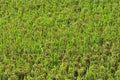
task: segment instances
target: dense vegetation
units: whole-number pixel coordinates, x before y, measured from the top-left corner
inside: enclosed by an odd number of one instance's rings
[[[0,0],[0,80],[120,80],[120,0]]]

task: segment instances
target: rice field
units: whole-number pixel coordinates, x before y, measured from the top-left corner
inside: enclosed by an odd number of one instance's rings
[[[120,0],[0,0],[0,80],[120,80]]]

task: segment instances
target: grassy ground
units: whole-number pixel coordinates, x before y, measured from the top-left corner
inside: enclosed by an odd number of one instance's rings
[[[0,80],[120,80],[120,0],[0,0]]]

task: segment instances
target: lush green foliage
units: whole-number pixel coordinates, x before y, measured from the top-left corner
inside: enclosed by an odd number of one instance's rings
[[[0,76],[1,80],[58,80],[120,80],[120,0],[0,0]]]

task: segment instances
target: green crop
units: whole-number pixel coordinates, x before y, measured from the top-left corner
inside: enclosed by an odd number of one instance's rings
[[[0,80],[120,80],[120,0],[0,0]]]

